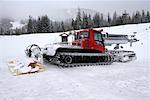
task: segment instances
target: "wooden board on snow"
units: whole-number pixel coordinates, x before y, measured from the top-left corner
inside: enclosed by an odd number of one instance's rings
[[[8,63],[8,67],[10,71],[12,74],[12,75],[16,76],[17,75],[28,74],[41,72],[46,70],[48,68],[42,64],[38,63],[34,64],[35,68],[30,68],[32,67],[24,66],[21,62],[20,65],[16,63],[18,62],[16,61],[9,61]]]

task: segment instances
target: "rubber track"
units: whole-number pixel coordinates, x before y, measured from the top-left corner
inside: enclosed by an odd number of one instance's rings
[[[103,62],[89,63],[75,63],[71,64],[61,63],[61,62],[57,60],[57,57],[55,58],[50,62],[53,64],[58,65],[56,66],[67,67],[73,67],[86,66],[91,66],[104,65],[109,65],[113,63],[114,62],[112,57],[109,57],[108,61],[107,62]],[[77,56],[81,55],[86,56],[93,56],[91,55],[98,56],[108,56],[106,55],[110,56],[112,55],[107,54],[103,54],[97,53],[93,54],[89,53],[61,53],[61,55],[65,55],[68,56],[66,55]]]

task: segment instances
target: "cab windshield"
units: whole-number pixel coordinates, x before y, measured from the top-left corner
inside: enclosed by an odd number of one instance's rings
[[[94,39],[97,44],[102,44],[103,46],[103,42],[102,35],[100,32],[94,32]]]

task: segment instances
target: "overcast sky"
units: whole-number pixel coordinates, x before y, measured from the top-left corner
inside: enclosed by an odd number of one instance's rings
[[[90,9],[106,14],[109,12],[112,13],[115,11],[117,11],[117,13],[120,13],[124,11],[125,10],[130,13],[133,12],[135,12],[137,10],[141,11],[142,10],[150,11],[150,0],[0,0],[0,17],[11,17],[17,20],[28,18],[29,15],[36,17],[38,16],[47,14],[49,17],[54,19],[60,17],[61,19],[61,15],[63,11],[70,9],[79,8],[79,7],[82,8]]]

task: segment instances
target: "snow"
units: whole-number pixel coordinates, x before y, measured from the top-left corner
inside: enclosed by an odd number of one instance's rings
[[[20,24],[22,23],[15,21],[17,22],[10,22],[12,25],[11,29],[15,29],[18,28],[19,29],[23,27],[24,25],[25,24]]]
[[[139,24],[129,25],[110,27],[103,27],[104,31],[114,34],[132,34],[133,32],[137,32],[137,37],[140,41],[136,43],[135,42],[131,48],[128,44],[123,47],[127,50],[134,50],[137,54],[137,60],[131,62],[125,63],[113,63],[112,65],[100,66],[89,66],[83,67],[65,68],[61,68],[50,64],[46,62],[44,63],[48,68],[46,71],[38,73],[25,75],[16,76],[12,76],[7,66],[7,62],[12,59],[19,59],[23,62],[26,58],[24,51],[27,46],[31,44],[38,44],[41,48],[46,44],[51,43],[58,42],[62,41],[59,35],[62,33],[48,34],[43,33],[39,34],[35,34],[16,36],[1,36],[0,39],[0,100],[149,100],[150,98],[150,54],[149,50],[150,46],[150,23],[145,24]]]

